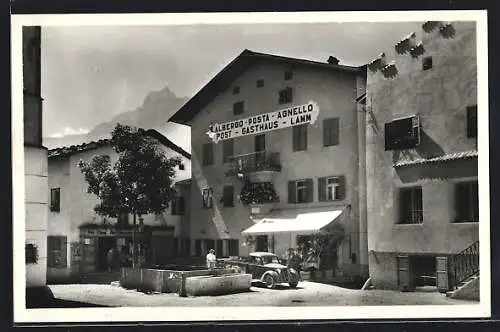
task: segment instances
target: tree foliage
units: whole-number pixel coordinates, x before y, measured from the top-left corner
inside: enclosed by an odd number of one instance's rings
[[[139,216],[151,213],[162,213],[169,206],[169,202],[175,197],[175,190],[173,186],[173,179],[175,175],[175,166],[179,165],[181,161],[178,157],[168,158],[160,147],[158,141],[151,137],[147,136],[144,130],[118,124],[112,131],[111,144],[118,157],[117,161],[112,166],[110,156],[106,155],[95,156],[89,161],[79,161],[79,167],[88,185],[87,192],[96,195],[100,201],[94,209],[100,216],[117,217],[121,214],[127,213]]]
[[[323,232],[317,233],[307,237],[307,241],[299,244],[300,248],[299,249],[305,262],[317,262],[317,265],[319,265],[319,261],[323,253],[328,251],[337,250],[341,243],[346,237],[344,226],[338,223],[334,223],[331,228]]]

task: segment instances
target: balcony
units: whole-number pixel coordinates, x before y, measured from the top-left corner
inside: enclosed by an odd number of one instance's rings
[[[264,182],[271,181],[276,173],[281,171],[280,156],[279,152],[273,152],[262,151],[246,154],[233,156],[229,158],[230,164],[228,171],[226,173],[227,176],[234,176],[240,174],[248,177],[251,182]]]

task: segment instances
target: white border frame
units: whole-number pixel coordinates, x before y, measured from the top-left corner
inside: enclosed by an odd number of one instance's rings
[[[487,11],[463,11],[350,12],[232,13],[136,14],[106,14],[12,15],[11,20],[12,100],[13,215],[13,243],[14,323],[51,322],[59,323],[78,322],[191,321],[196,317],[196,321],[233,320],[305,320],[328,319],[381,319],[398,318],[402,319],[425,318],[472,318],[489,317],[491,313],[489,176],[488,93],[488,78]],[[161,307],[85,308],[65,309],[25,309],[25,268],[23,251],[25,239],[24,170],[22,68],[22,25],[54,26],[89,25],[111,26],[116,25],[167,25],[207,24],[346,22],[404,22],[429,20],[444,21],[477,21],[477,82],[479,119],[478,126],[478,171],[481,221],[479,226],[481,283],[479,304],[462,305],[376,306],[300,307],[229,307],[222,308],[206,307],[170,307],[166,310]]]

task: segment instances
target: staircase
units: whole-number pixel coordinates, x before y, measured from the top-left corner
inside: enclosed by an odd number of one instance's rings
[[[473,242],[473,244],[451,258],[452,267],[451,270],[452,273],[451,278],[452,284],[454,289],[446,293],[446,296],[457,299],[463,299],[479,301],[479,241]]]

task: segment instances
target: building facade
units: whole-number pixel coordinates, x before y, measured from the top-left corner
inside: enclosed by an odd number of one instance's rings
[[[366,152],[369,267],[372,283],[376,288],[411,289],[421,286],[432,286],[447,282],[457,269],[449,263],[458,261],[452,259],[465,249],[472,261],[478,262],[479,217],[478,210],[477,120],[476,26],[474,22],[427,22],[422,25],[422,30],[414,32],[369,64],[367,69],[366,120]]]
[[[108,268],[106,258],[109,249],[113,248],[121,254],[130,254],[132,241],[139,244],[146,250],[150,264],[160,264],[172,257],[184,254],[189,231],[186,219],[188,209],[185,194],[189,187],[191,172],[190,154],[181,149],[158,132],[150,129],[151,136],[157,138],[167,157],[181,157],[182,163],[177,167],[175,180],[178,197],[164,213],[157,215],[151,214],[143,216],[135,221],[140,227],[134,230],[131,228],[133,217],[125,215],[118,218],[103,218],[94,211],[94,207],[99,201],[95,195],[87,193],[88,185],[78,166],[79,160],[90,161],[95,155],[109,155],[113,164],[119,155],[113,150],[109,140],[102,140],[81,145],[50,150],[48,166],[50,207],[48,226],[48,268],[47,273],[49,281],[56,281],[90,273],[104,271]]]
[[[191,255],[204,256],[210,248],[215,248],[218,257],[245,255],[252,251],[272,251],[286,259],[287,248],[296,248],[313,233],[336,223],[344,225],[346,236],[337,251],[325,255],[326,268],[345,275],[367,275],[366,218],[366,180],[364,160],[364,116],[355,100],[365,92],[366,68],[339,65],[337,61],[322,63],[252,52],[245,50],[219,73],[173,116],[170,121],[189,125],[191,129],[192,157],[191,210],[190,223]],[[322,220],[316,229],[310,227],[316,220]],[[259,230],[250,229],[258,224]],[[264,224],[274,224],[270,229]]]
[[[46,286],[46,249],[48,202],[47,190],[47,149],[42,146],[42,111],[40,57],[41,47],[41,28],[37,26],[23,26],[23,74],[24,140],[25,186],[25,211],[26,243],[25,247],[26,263],[26,288],[33,288]]]

